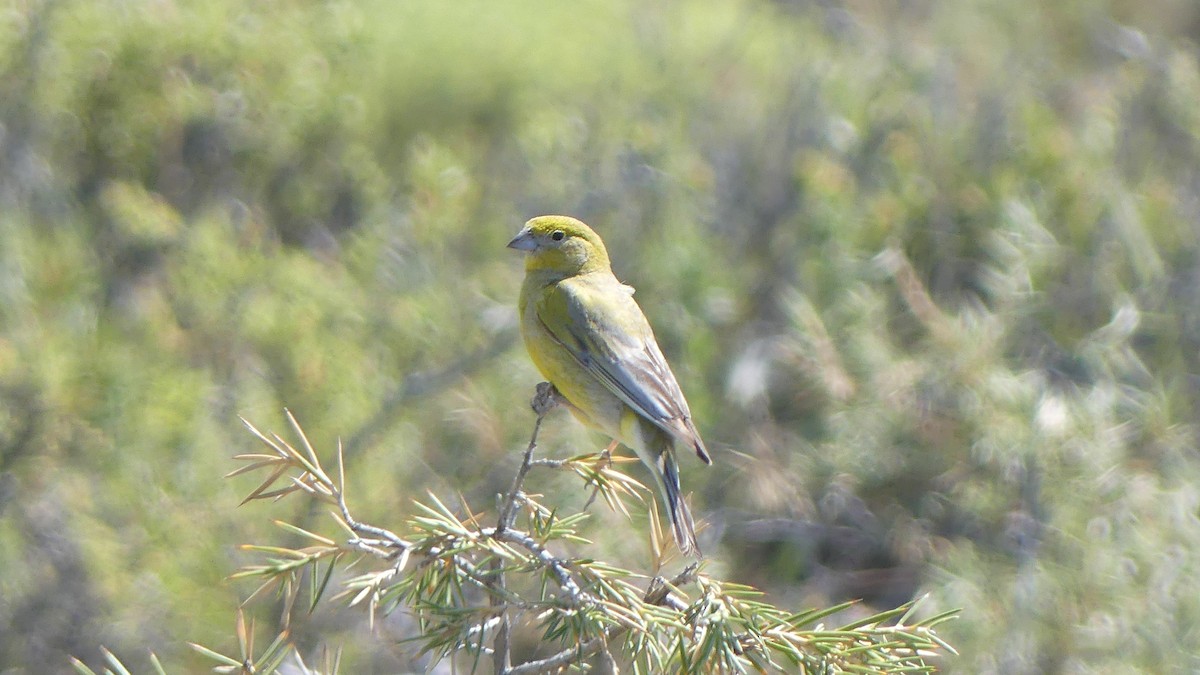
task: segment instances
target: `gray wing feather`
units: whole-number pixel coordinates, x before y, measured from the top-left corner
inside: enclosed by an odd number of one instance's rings
[[[587,275],[559,282],[557,291],[546,298],[545,304],[561,304],[557,307],[539,307],[539,311],[566,311],[569,318],[569,335],[561,335],[547,326],[547,330],[572,354],[574,358],[624,402],[641,415],[665,431],[695,447],[703,459],[707,456],[693,424],[685,398],[656,341],[647,320],[632,296],[632,290],[610,276]]]

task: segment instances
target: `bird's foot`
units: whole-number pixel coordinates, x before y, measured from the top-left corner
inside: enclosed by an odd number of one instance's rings
[[[548,382],[541,382],[536,385],[536,391],[535,395],[531,401],[531,406],[533,410],[539,417],[543,417],[555,408],[565,403],[565,401],[554,386]]]

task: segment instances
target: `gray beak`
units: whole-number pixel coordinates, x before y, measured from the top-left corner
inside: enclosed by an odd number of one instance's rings
[[[507,244],[508,248],[526,251],[531,251],[537,248],[537,242],[531,233],[526,229],[521,229],[523,230]]]

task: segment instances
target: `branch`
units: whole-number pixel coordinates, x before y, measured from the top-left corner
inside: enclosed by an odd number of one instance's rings
[[[538,383],[531,406],[536,414],[533,430],[521,464],[501,508],[497,525],[489,535],[498,540],[522,544],[550,566],[563,589],[578,603],[582,592],[561,563],[528,537],[520,538],[510,529],[515,519],[517,505],[524,480],[531,466],[538,434],[545,415],[561,403],[561,397],[549,382]],[[496,675],[501,675],[511,669],[511,654],[510,645],[511,623],[507,610],[502,608],[499,617],[499,625],[494,643],[493,658]],[[497,558],[492,561],[489,579],[489,605],[494,608],[500,606],[506,590],[502,561]],[[535,550],[528,545],[532,545],[540,550]]]
[[[266,477],[245,500],[279,499],[298,491],[333,507],[331,514],[350,536],[341,542],[280,521],[280,527],[309,541],[306,547],[245,546],[268,557],[266,564],[243,568],[233,578],[256,577],[264,580],[251,599],[274,589],[281,591],[288,617],[307,573],[314,608],[343,556],[354,557],[350,567],[367,555],[390,563],[386,568],[370,571],[341,583],[351,606],[366,601],[372,620],[378,608],[407,604],[421,620],[420,648],[442,658],[466,649],[479,657],[491,655],[496,675],[515,675],[556,672],[609,652],[615,640],[640,667],[652,670],[711,666],[728,673],[750,668],[765,672],[789,672],[788,667],[818,669],[837,663],[876,673],[930,670],[924,659],[943,651],[954,653],[931,629],[954,616],[953,610],[912,625],[905,625],[915,606],[904,606],[830,631],[816,622],[850,605],[795,614],[761,602],[755,589],[702,576],[694,564],[669,581],[655,575],[644,590],[630,580],[645,576],[593,560],[558,557],[552,551],[552,541],[578,539],[575,527],[585,514],[561,517],[521,491],[532,466],[570,469],[617,508],[642,486],[609,465],[623,459],[588,455],[555,461],[533,459],[542,419],[562,402],[551,385],[542,382],[532,403],[538,418],[516,474],[499,505],[495,527],[480,527],[477,515],[460,516],[430,493],[428,503],[416,502],[419,511],[402,535],[355,519],[347,503],[344,454],[339,446],[336,471],[327,473],[306,437],[289,413],[300,450],[273,433],[268,437],[246,424],[271,452],[237,456],[246,463],[230,475],[262,470]],[[512,621],[525,612],[535,612],[545,640],[562,651],[513,667],[511,653]],[[534,589],[529,596],[506,587],[507,574],[522,575]],[[690,601],[679,588],[687,584],[698,586],[701,593]],[[513,527],[521,512],[526,513],[528,528]],[[227,665],[242,663],[213,653],[207,654]],[[275,643],[289,644],[286,626]]]
[[[435,369],[410,374],[392,391],[385,396],[377,412],[344,442],[344,456],[353,459],[374,442],[379,435],[393,424],[411,400],[437,392],[451,385],[460,378],[477,370],[511,347],[517,334],[512,331],[505,331],[494,336],[492,340],[451,364]],[[314,506],[297,520],[301,526],[306,527],[318,517],[320,511]]]
[[[496,532],[499,533],[511,526],[515,518],[515,509],[523,482],[533,462],[532,458],[541,424],[546,414],[563,403],[563,399],[549,382],[540,382],[536,388],[536,393],[531,402],[531,406],[537,415],[530,441],[525,451],[522,462],[515,477],[505,500],[501,507]]]
[[[611,640],[627,632],[629,628],[625,626],[612,626],[605,629],[601,635],[576,647],[564,650],[549,657],[535,661],[531,661],[505,671],[503,675],[530,675],[557,672],[564,667],[583,658],[596,653],[605,648]],[[660,577],[655,577],[651,582],[643,599],[646,604],[671,606],[670,600],[676,599],[670,594],[672,588],[695,581],[699,567],[699,563],[692,563],[668,583]]]
[[[522,532],[511,529],[501,531],[484,531],[485,535],[491,536],[501,541],[518,545],[530,552],[544,565],[552,571],[559,585],[570,597],[572,606],[579,607],[595,602],[595,598],[579,587],[571,576],[567,562],[555,557],[532,537]]]

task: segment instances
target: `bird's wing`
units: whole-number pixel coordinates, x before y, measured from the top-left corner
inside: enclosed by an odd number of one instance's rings
[[[706,450],[692,421],[686,400],[655,339],[647,320],[633,297],[633,289],[622,284],[609,274],[592,273],[564,280],[547,289],[537,304],[537,315],[545,328],[585,369],[640,415],[672,435],[692,446],[704,461],[709,462]]]

